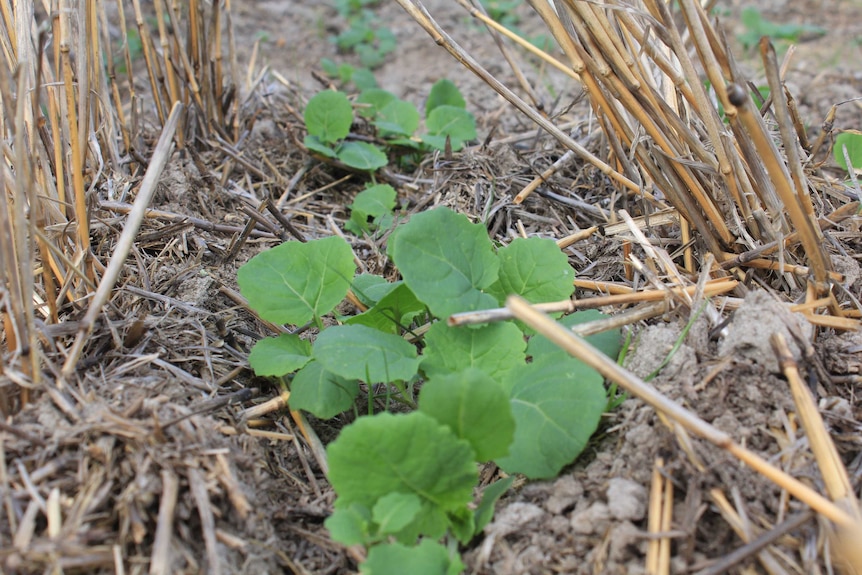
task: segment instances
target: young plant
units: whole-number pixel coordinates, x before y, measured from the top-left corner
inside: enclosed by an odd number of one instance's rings
[[[345,225],[345,229],[358,236],[365,234],[372,234],[378,230],[386,229],[392,226],[394,220],[393,213],[396,203],[396,190],[387,184],[375,184],[367,187],[356,196],[350,206],[351,212],[350,220]]]
[[[432,88],[425,110],[425,133],[418,137],[414,136],[420,125],[420,115],[415,106],[382,89],[374,88],[363,91],[357,99],[358,114],[367,119],[377,129],[378,143],[350,140],[349,135],[355,119],[353,106],[344,92],[328,90],[318,93],[306,105],[304,118],[308,134],[303,142],[308,149],[329,158],[335,159],[354,169],[372,172],[386,165],[389,161],[385,148],[404,148],[421,153],[436,149],[443,150],[448,142],[452,150],[458,151],[466,141],[476,138],[475,117],[465,109],[465,102],[457,88],[449,80],[439,80]]]
[[[862,169],[862,132],[854,130],[848,130],[839,134],[835,139],[833,147],[833,155],[836,162],[840,167],[849,173],[856,172]]]
[[[756,46],[764,35],[772,39],[793,43],[798,42],[803,35],[811,35],[821,36],[826,33],[826,29],[821,27],[807,24],[778,24],[764,19],[759,9],[752,7],[742,9],[741,20],[746,30],[737,37],[746,50]]]
[[[453,327],[435,320],[427,331],[421,349],[404,338],[429,317],[443,319],[454,313],[498,307],[511,292],[534,302],[565,299],[572,295],[574,272],[552,239],[518,239],[496,250],[483,226],[442,207],[418,214],[395,229],[388,243],[388,253],[404,279],[395,283],[369,274],[356,276],[350,246],[337,236],[302,244],[290,242],[255,257],[239,270],[239,284],[250,304],[266,320],[302,324],[330,313],[350,288],[370,309],[320,331],[312,345],[292,334],[263,339],[255,345],[249,359],[257,373],[290,379],[290,406],[326,419],[352,408],[361,388],[368,389],[368,415],[345,427],[327,449],[330,480],[338,496],[334,513],[326,522],[333,539],[348,545],[362,544],[370,549],[362,572],[399,573],[408,562],[413,572],[440,574],[458,573],[462,567],[455,542],[466,543],[491,519],[494,502],[511,484],[505,481],[488,487],[477,509],[470,509],[480,463],[494,461],[502,470],[535,478],[551,478],[577,457],[597,427],[608,400],[600,374],[567,355],[540,335],[526,335],[515,321],[473,327]],[[382,389],[381,396],[415,409],[407,413],[374,413],[374,389]],[[615,356],[620,348],[618,332],[590,338],[607,353]],[[565,317],[566,324],[593,320],[597,311]]]

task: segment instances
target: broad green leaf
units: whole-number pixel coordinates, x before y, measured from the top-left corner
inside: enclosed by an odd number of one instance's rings
[[[344,378],[361,380],[367,383],[384,383],[410,380],[417,372],[419,363],[415,347],[400,337],[361,325],[343,325],[327,328],[318,336],[313,346],[313,356],[328,370]]]
[[[276,337],[270,337],[259,340],[252,349],[248,359],[256,374],[260,376],[273,376],[280,377],[302,368],[307,363],[311,360],[311,345],[308,341],[300,339],[296,334],[282,334]]]
[[[421,500],[416,494],[408,493],[393,492],[379,499],[374,506],[372,512],[373,521],[377,526],[377,532],[381,534],[396,534],[413,521],[421,509],[422,504]]]
[[[497,381],[502,381],[510,370],[525,363],[525,343],[522,332],[512,322],[494,323],[475,328],[451,327],[441,321],[432,325],[425,337],[425,347],[421,368],[429,379],[439,375],[459,372],[470,367],[479,369]]]
[[[389,254],[400,271],[405,282],[421,301],[425,303],[436,316],[442,318],[457,312],[496,307],[498,302],[493,297],[482,291],[490,286],[497,278],[499,263],[484,227],[478,224],[471,224],[466,217],[443,207],[414,215],[408,223],[399,227],[389,243]]]
[[[352,249],[344,239],[334,236],[304,243],[287,242],[257,255],[239,269],[237,277],[241,292],[251,306],[264,319],[278,324],[287,323],[299,325],[330,312],[346,295],[355,271]]]
[[[474,512],[467,507],[463,507],[448,516],[450,523],[450,531],[458,541],[464,545],[468,544],[473,538],[476,532],[475,525],[475,519]]]
[[[346,142],[337,147],[336,154],[339,160],[346,165],[355,169],[367,171],[373,171],[387,165],[388,159],[385,153],[380,149],[372,144],[365,142]]]
[[[359,68],[352,73],[351,78],[357,89],[362,90],[367,90],[378,87],[377,81],[372,71],[366,68]]]
[[[392,211],[395,207],[395,199],[397,195],[394,188],[388,184],[376,184],[378,185],[368,187],[357,194],[350,206],[351,209],[360,211],[371,216],[381,216]]]
[[[371,515],[370,511],[362,505],[354,504],[348,507],[336,509],[324,522],[325,527],[329,530],[332,539],[348,546],[362,544],[366,544],[370,539]]]
[[[436,376],[425,382],[420,393],[419,409],[450,428],[460,438],[468,441],[476,454],[476,460],[482,462],[505,456],[515,433],[515,424],[509,399],[502,386],[483,372],[471,367],[458,373]]]
[[[352,325],[364,325],[383,332],[395,334],[400,333],[402,326],[406,327],[411,324],[415,316],[424,312],[425,306],[420,302],[409,288],[402,282],[397,282],[393,289],[383,297],[380,301],[367,311],[347,319],[345,323]]]
[[[532,357],[534,361],[544,362],[550,357],[561,359],[571,358],[571,356],[544,336],[537,334],[530,338],[527,348],[527,356]],[[620,349],[620,329],[613,329],[586,337],[586,341],[614,360],[618,357]],[[580,324],[603,319],[609,317],[596,310],[583,310],[564,317],[558,322],[569,329]]]
[[[332,78],[339,78],[339,65],[331,59],[327,58],[322,58],[320,64],[322,69],[326,75]]]
[[[426,103],[425,112],[426,118],[435,109],[440,106],[446,105],[464,109],[466,106],[466,102],[458,89],[453,82],[447,79],[440,79],[433,85]]]
[[[395,99],[386,104],[379,112],[375,126],[384,132],[384,136],[392,135],[399,136],[411,136],[419,126],[420,116],[414,105],[403,100]]]
[[[319,93],[310,99],[306,106],[304,113],[305,124],[309,134],[315,136],[325,143],[333,143],[344,138],[348,135],[353,119],[353,112],[351,104],[344,93],[330,90],[326,90]]]
[[[483,530],[485,526],[489,524],[493,516],[496,503],[502,495],[506,493],[513,484],[515,477],[510,476],[494,483],[486,487],[482,494],[482,499],[475,511],[475,535]]]
[[[847,153],[854,170],[862,170],[862,132],[852,131],[846,131],[839,134],[835,139],[833,150],[833,154],[836,162],[845,170],[849,169],[845,160],[844,149],[846,147]]]
[[[357,98],[357,104],[361,105],[358,109],[358,113],[362,116],[368,118],[373,118],[378,115],[383,108],[389,103],[397,99],[395,95],[388,91],[378,88],[374,88],[362,92]]]
[[[336,154],[334,150],[326,144],[320,141],[320,139],[312,135],[307,135],[304,139],[304,144],[311,152],[315,152],[329,158],[335,158]]]
[[[497,251],[500,262],[499,280],[489,290],[502,305],[510,294],[519,294],[528,301],[534,303],[557,301],[569,298],[574,291],[574,269],[568,264],[568,259],[553,240],[538,238],[519,238]]]
[[[437,537],[444,535],[448,522],[446,514],[466,506],[472,498],[472,490],[478,478],[473,450],[466,441],[458,439],[448,427],[440,424],[428,415],[416,411],[411,413],[394,415],[387,412],[361,418],[343,430],[337,439],[326,448],[330,468],[329,479],[338,496],[335,504],[336,508],[344,508],[356,503],[372,508],[379,499],[391,493],[415,494],[422,502],[422,509],[409,527],[419,526],[413,534]]]
[[[507,456],[495,461],[506,473],[522,473],[532,479],[555,477],[563,467],[573,461],[581,452],[596,429],[607,402],[602,376],[581,362],[560,360],[529,364],[512,372],[510,376],[513,384],[510,394],[516,429],[515,438]]]
[[[368,221],[370,217],[374,222],[378,222],[382,216],[391,215],[396,203],[396,191],[388,184],[378,184],[369,187],[357,194],[351,206],[351,219],[345,227],[358,235],[372,231]]]
[[[465,141],[477,138],[475,118],[470,112],[458,107],[447,105],[441,105],[431,111],[426,120],[426,125],[429,135],[446,138],[446,136],[450,137],[452,149],[458,151]],[[439,140],[422,139],[428,143],[440,149]]]
[[[458,556],[450,557],[449,553],[445,547],[438,542],[425,538],[419,545],[411,547],[398,543],[393,543],[378,545],[371,548],[366,561],[360,565],[360,573],[367,575],[404,575],[408,573],[412,575],[456,575],[465,569]]]
[[[366,273],[355,276],[351,288],[361,302],[367,306],[372,307],[384,294],[389,292],[391,283],[381,276]]]
[[[291,392],[289,403],[292,409],[306,411],[322,419],[329,419],[352,407],[359,390],[359,385],[357,381],[343,378],[328,371],[318,361],[313,361],[301,369],[294,377],[291,383]]]

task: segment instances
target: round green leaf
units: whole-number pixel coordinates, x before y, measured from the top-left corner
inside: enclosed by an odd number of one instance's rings
[[[443,105],[435,108],[431,111],[426,120],[426,128],[431,136],[443,137],[448,136],[451,141],[452,149],[457,150],[461,148],[463,142],[477,138],[475,118],[472,114],[464,109],[449,105]],[[432,141],[427,142],[434,145]]]
[[[359,390],[358,381],[345,379],[326,370],[319,362],[313,361],[301,369],[294,377],[291,383],[291,392],[289,403],[292,409],[306,411],[322,419],[329,419],[352,407]]]
[[[379,499],[372,510],[373,520],[380,534],[396,534],[413,521],[421,509],[422,503],[417,494],[393,492]]]
[[[420,116],[414,105],[401,99],[395,99],[386,104],[379,112],[375,125],[387,135],[411,136],[419,126]]]
[[[309,151],[317,153],[328,158],[335,158],[336,154],[334,150],[322,142],[315,136],[311,135],[307,135],[304,139],[304,144],[308,149]]]
[[[352,249],[344,239],[334,236],[305,243],[287,242],[257,255],[239,269],[237,276],[242,295],[247,298],[250,306],[258,312],[263,319],[279,324],[286,323],[301,325],[332,310],[346,295],[355,271]]]
[[[313,356],[328,370],[344,378],[360,380],[370,383],[405,381],[411,379],[418,371],[418,360],[415,347],[397,335],[389,334],[361,325],[344,325],[327,328],[317,338],[313,347]]]
[[[491,242],[484,227],[478,224],[471,224],[466,216],[458,214],[447,208],[441,207],[415,215],[408,223],[400,227],[389,242],[389,253],[402,275],[405,282],[421,301],[427,305],[435,316],[442,318],[457,312],[497,307],[498,303],[493,297],[483,291],[497,280],[499,261],[493,251]]]
[[[311,345],[308,341],[300,339],[296,334],[282,334],[276,337],[265,338],[258,341],[249,354],[249,362],[257,375],[262,376],[274,376],[278,377],[288,374],[301,368],[311,360]]]
[[[459,372],[470,367],[479,369],[497,381],[501,381],[510,370],[525,363],[525,343],[522,332],[512,323],[494,323],[476,328],[450,327],[444,322],[437,322],[431,326],[425,337],[426,348],[423,353],[422,369],[429,379],[440,375]]]
[[[325,143],[332,143],[345,138],[348,134],[353,121],[353,112],[351,104],[344,93],[330,90],[326,90],[317,94],[307,103],[304,113],[305,124],[309,133]]]
[[[477,461],[483,462],[507,455],[514,434],[515,424],[508,396],[500,384],[481,371],[470,368],[460,372],[432,378],[423,385],[420,395],[419,404],[420,411],[429,415],[452,430],[459,438],[467,440],[475,451]]]
[[[574,291],[574,271],[568,262],[568,258],[552,239],[533,238],[517,238],[497,252],[500,262],[499,281],[488,290],[495,295],[502,304],[510,294],[519,294],[531,303],[558,301],[569,298]]]
[[[371,515],[368,509],[358,504],[354,504],[349,507],[336,509],[324,522],[325,527],[329,530],[332,539],[348,546],[353,545],[365,544],[370,538],[370,532]]]
[[[410,575],[455,575],[462,572],[464,567],[459,557],[450,557],[446,547],[435,541],[425,538],[419,545],[411,547],[398,543],[390,543],[378,545],[372,547],[365,562],[360,565],[360,572],[364,575],[401,575],[409,571]]]
[[[850,131],[846,131],[838,135],[835,139],[833,150],[834,157],[836,161],[844,170],[848,170],[848,168],[844,153],[845,147],[854,170],[858,170],[862,169],[862,132]]]
[[[550,356],[562,359],[574,359],[558,346],[542,335],[538,334],[530,338],[527,348],[527,355],[533,358],[533,361],[546,361]],[[610,358],[616,360],[621,347],[620,342],[621,333],[619,328],[585,337],[586,341],[601,351]],[[607,318],[608,316],[596,310],[583,310],[566,316],[559,320],[560,324],[570,328],[580,324]]]
[[[359,114],[364,117],[371,118],[376,117],[383,108],[389,103],[397,99],[395,95],[388,91],[378,88],[373,88],[364,91],[358,96],[357,103],[362,105],[359,109]]]
[[[453,82],[447,79],[440,79],[433,85],[426,104],[425,111],[426,118],[435,109],[440,106],[446,105],[464,109],[466,106],[466,102],[458,89]]]
[[[513,384],[510,394],[512,409],[516,424],[516,433],[508,455],[495,461],[506,473],[522,473],[532,479],[555,477],[563,467],[573,461],[581,452],[596,429],[607,402],[602,376],[581,362],[560,360],[529,364],[512,372],[511,377]]]
[[[338,147],[336,154],[339,160],[346,165],[355,169],[367,171],[373,171],[387,165],[388,159],[385,153],[377,147],[367,142],[345,142]]]
[[[416,494],[423,503],[422,513],[444,513],[461,508],[471,502],[473,489],[478,477],[473,451],[467,442],[457,438],[450,429],[427,415],[417,411],[412,413],[395,415],[386,413],[361,418],[343,430],[337,439],[326,448],[330,468],[329,479],[338,496],[335,507],[342,508],[358,503],[372,509],[379,499],[391,493]]]
[[[402,327],[410,324],[415,316],[424,311],[425,307],[416,297],[410,289],[400,281],[396,286],[373,306],[365,312],[354,316],[344,322],[350,325],[364,325],[383,332],[395,334],[400,333]]]

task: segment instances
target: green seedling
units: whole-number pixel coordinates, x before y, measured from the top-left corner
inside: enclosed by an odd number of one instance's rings
[[[835,139],[833,147],[833,155],[836,162],[841,168],[848,172],[855,172],[862,169],[862,132],[854,130],[848,130],[839,134]]]
[[[345,224],[345,228],[356,235],[371,234],[377,231],[391,227],[394,221],[393,213],[396,203],[396,190],[387,184],[375,184],[367,187],[357,195],[350,206],[351,214],[350,220]]]
[[[349,138],[355,119],[354,106],[344,92],[329,90],[318,93],[306,105],[304,118],[308,134],[303,142],[308,149],[325,157],[337,160],[354,169],[373,172],[389,163],[387,149],[406,149],[420,154],[435,149],[444,150],[448,144],[453,151],[461,149],[465,142],[476,137],[475,117],[465,109],[465,102],[457,88],[449,80],[439,80],[432,88],[426,108],[425,124],[426,132],[418,137],[414,135],[420,126],[421,120],[418,110],[411,104],[382,89],[371,88],[360,93],[356,101],[357,114],[367,119],[377,129],[378,143],[353,140]],[[353,226],[354,230],[367,231],[356,221]]]
[[[369,414],[346,426],[327,449],[330,480],[338,496],[334,513],[325,523],[334,539],[347,545],[362,545],[370,549],[362,573],[399,573],[407,563],[413,572],[435,574],[459,573],[463,567],[456,546],[471,541],[491,519],[494,503],[511,485],[511,479],[490,486],[474,510],[472,502],[480,463],[492,461],[509,474],[521,473],[531,478],[553,478],[583,450],[609,402],[600,374],[567,355],[541,336],[526,334],[515,321],[468,327],[451,327],[444,321],[433,321],[420,347],[404,338],[429,318],[441,320],[454,313],[500,306],[511,292],[536,302],[572,297],[574,272],[553,240],[534,238],[520,239],[497,249],[483,227],[444,207],[418,214],[393,230],[386,251],[403,278],[395,283],[369,274],[356,275],[350,246],[340,237],[283,245],[254,257],[239,272],[240,288],[252,307],[266,320],[299,325],[313,320],[321,330],[312,344],[292,334],[259,340],[248,359],[258,374],[282,378],[291,387],[290,406],[327,419],[355,406],[360,390],[379,385],[397,390],[402,404],[415,408],[408,413],[375,413],[369,390]],[[324,328],[320,318],[331,313],[350,288],[368,308],[364,313],[343,319],[342,324]],[[614,357],[619,352],[619,332],[591,337],[593,343]],[[601,315],[592,311],[563,318],[565,326],[593,320]],[[318,133],[338,138],[343,129]]]
[[[793,43],[797,42],[804,36],[821,36],[826,33],[826,29],[818,26],[803,24],[778,24],[764,19],[759,9],[748,7],[742,10],[741,19],[746,30],[737,37],[744,48],[749,49],[757,46],[762,37]]]

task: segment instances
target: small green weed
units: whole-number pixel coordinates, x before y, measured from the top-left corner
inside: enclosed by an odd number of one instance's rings
[[[465,142],[476,137],[475,117],[465,109],[465,101],[455,86],[449,80],[440,80],[433,86],[425,108],[425,133],[415,136],[420,124],[420,115],[415,106],[382,89],[370,88],[361,92],[356,100],[359,115],[371,123],[377,130],[378,143],[352,140],[348,138],[355,119],[353,106],[344,92],[328,90],[318,93],[307,104],[304,117],[308,134],[303,142],[308,149],[325,157],[335,159],[352,168],[372,172],[388,164],[389,159],[384,148],[398,148],[415,153],[424,153],[434,149],[444,150],[448,142],[452,150],[458,151]]]
[[[833,155],[837,164],[846,171],[857,170],[862,169],[862,132],[854,130],[848,130],[839,134],[835,139],[833,147]]]
[[[387,55],[394,51],[398,42],[390,29],[382,24],[376,14],[372,9],[379,4],[379,0],[336,0],[334,5],[339,14],[347,23],[348,28],[330,39],[341,51],[354,52],[359,58],[362,66],[371,69],[378,67],[384,63]]]
[[[738,39],[745,49],[750,49],[757,46],[761,37],[767,36],[771,39],[792,43],[798,42],[803,35],[812,36],[820,36],[826,34],[826,29],[818,26],[803,24],[778,24],[764,19],[759,9],[752,7],[748,7],[742,10],[741,19],[746,31],[738,35]]]
[[[300,325],[313,321],[321,330],[312,344],[289,333],[257,342],[248,360],[258,374],[284,378],[290,385],[290,407],[328,419],[350,408],[359,415],[355,402],[362,388],[369,390],[368,413],[343,429],[327,449],[330,480],[338,496],[334,514],[325,522],[333,538],[346,545],[363,545],[370,549],[362,573],[402,573],[405,564],[415,573],[456,574],[463,568],[456,545],[468,543],[491,520],[495,501],[511,486],[511,477],[487,487],[477,508],[471,507],[480,462],[493,461],[509,474],[522,473],[532,478],[551,478],[578,456],[596,429],[609,400],[600,374],[564,353],[541,335],[527,336],[514,321],[462,328],[451,327],[444,321],[433,321],[419,346],[404,338],[431,317],[442,319],[454,313],[496,307],[512,292],[533,302],[558,300],[572,296],[574,271],[552,239],[518,239],[496,250],[484,227],[443,207],[418,214],[393,230],[386,251],[404,279],[394,282],[368,274],[355,276],[352,250],[346,240],[336,236],[306,243],[288,242],[254,257],[238,271],[239,286],[252,307],[267,321]],[[352,223],[362,231],[370,221],[392,212],[392,192],[373,185],[356,198]],[[369,309],[324,329],[322,319],[344,298],[350,288]],[[382,383],[386,395],[416,409],[408,413],[375,413],[372,389],[379,389]],[[592,343],[614,358],[619,352],[619,332],[590,337]],[[592,320],[601,315],[591,310],[564,318],[566,326]],[[417,398],[413,387],[421,382]]]

